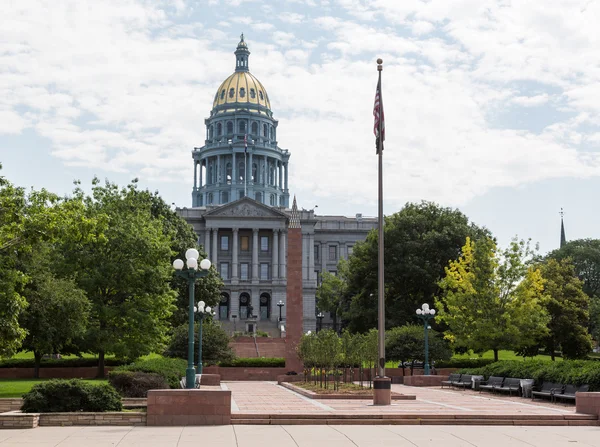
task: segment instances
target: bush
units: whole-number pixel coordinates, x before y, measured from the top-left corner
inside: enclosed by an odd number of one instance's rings
[[[98,358],[71,358],[69,359],[43,359],[41,362],[41,368],[78,367],[98,367]],[[36,360],[32,359],[8,359],[0,361],[0,368],[33,368]],[[123,359],[107,358],[109,359],[105,359],[105,366],[119,366],[128,363],[128,361]]]
[[[202,349],[202,359],[204,365],[216,364],[222,361],[229,361],[235,358],[233,351],[229,345],[230,338],[222,328],[210,320],[206,320],[203,324]],[[165,357],[178,358],[187,360],[188,354],[188,325],[186,324],[176,328],[164,353]],[[198,362],[198,323],[194,327],[194,364]]]
[[[579,360],[555,362],[540,360],[526,360],[524,361],[500,361],[478,368],[466,368],[459,371],[461,373],[482,375],[486,377],[492,376],[496,376],[534,379],[538,385],[542,382],[547,381],[558,383],[580,385],[586,384],[590,386],[590,391],[600,391],[600,363],[593,361]]]
[[[285,358],[237,358],[230,361],[222,362],[218,365],[224,367],[285,367]]]
[[[424,361],[425,343],[423,325],[404,325],[406,326],[396,327],[386,331],[386,356],[389,360],[400,361]],[[440,360],[448,360],[452,357],[452,353],[449,342],[442,337],[444,336],[433,330],[428,330],[429,361],[435,361],[437,367]]]
[[[133,363],[116,368],[115,371],[127,371],[149,373],[154,373],[160,375],[166,381],[170,388],[176,389],[181,387],[179,383],[182,377],[186,375],[187,362],[183,359],[167,358],[152,358],[154,359],[140,360]]]
[[[147,397],[148,390],[155,389],[169,389],[169,384],[166,379],[162,375],[154,373],[137,372],[129,371],[111,371],[108,376],[109,383],[115,388],[120,395],[124,397],[139,398]]]
[[[122,411],[121,398],[114,388],[107,384],[90,384],[77,379],[69,380],[52,380],[35,384],[30,391],[23,396],[23,402],[22,411],[28,413],[74,412],[87,411],[93,412],[116,411]]]
[[[494,359],[476,358],[470,358],[466,359],[458,359],[440,360],[435,362],[435,368],[476,368],[485,366],[489,364],[494,363]]]

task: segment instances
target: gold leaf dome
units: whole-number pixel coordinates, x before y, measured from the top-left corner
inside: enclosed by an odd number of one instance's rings
[[[236,71],[225,80],[220,86],[216,93],[213,105],[213,109],[217,107],[231,105],[232,109],[240,108],[258,111],[258,105],[270,110],[271,107],[267,92],[264,87],[257,78],[247,71]]]

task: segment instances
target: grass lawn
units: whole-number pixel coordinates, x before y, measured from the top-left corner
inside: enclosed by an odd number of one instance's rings
[[[36,384],[51,379],[0,379],[0,398],[9,398],[22,397],[23,394],[29,391]],[[95,384],[108,383],[107,379],[92,379],[83,381]]]
[[[494,355],[492,350],[486,352],[481,356],[474,354],[463,354],[459,355],[455,354],[452,359],[484,358],[489,359],[493,359]],[[524,358],[516,355],[513,351],[504,350],[500,350],[498,354],[499,360],[524,360]],[[551,357],[548,355],[538,355],[532,358],[536,360],[545,360],[550,361]],[[563,361],[562,357],[556,357],[556,361]],[[526,358],[530,360],[531,358]]]
[[[329,382],[327,389],[320,387],[319,383],[315,384],[314,382],[294,382],[293,385],[314,392],[318,394],[341,394],[364,395],[369,395],[369,396],[373,394],[373,390],[368,388],[362,387],[359,385],[352,383],[340,383],[338,391],[334,391],[333,386],[333,382]]]

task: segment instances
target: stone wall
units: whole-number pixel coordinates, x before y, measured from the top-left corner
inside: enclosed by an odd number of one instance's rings
[[[99,426],[146,426],[146,413],[142,412],[105,412],[101,413],[85,412],[79,413],[43,413],[39,414],[39,426],[80,426],[84,425]]]
[[[1,413],[20,410],[23,402],[23,398],[2,398],[4,399],[0,399],[0,413]]]
[[[231,421],[231,391],[216,388],[212,390],[197,389],[167,390],[152,390],[148,391],[147,416],[147,426],[153,426],[224,425],[229,425]]]
[[[26,414],[14,411],[15,412],[11,412],[0,414],[0,429],[21,429],[34,428],[38,427],[39,423],[39,414],[32,413],[30,414]]]
[[[257,380],[276,381],[278,376],[283,375],[288,371],[284,366],[279,368],[275,367],[270,368],[268,367],[230,367],[208,366],[203,368],[203,374],[219,374],[221,381],[236,381]]]

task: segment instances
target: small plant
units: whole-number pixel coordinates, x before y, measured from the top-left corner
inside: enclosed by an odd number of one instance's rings
[[[258,337],[270,337],[270,336],[267,332],[263,331],[257,330],[255,334],[257,338]]]
[[[27,393],[23,397],[22,411],[26,413],[78,412],[83,411],[95,412],[116,411],[122,411],[122,405],[120,396],[110,384],[90,384],[77,379],[69,380],[51,380],[37,384]]]
[[[139,398],[147,397],[148,390],[155,389],[169,389],[169,384],[163,375],[153,373],[126,371],[110,371],[108,378],[109,382],[117,391],[122,397]]]
[[[175,389],[180,388],[179,380],[183,377],[185,377],[187,365],[185,360],[177,358],[168,358],[162,357],[136,361],[128,365],[122,366],[115,369],[115,371],[127,371],[149,373],[155,373],[163,377],[170,387]]]

